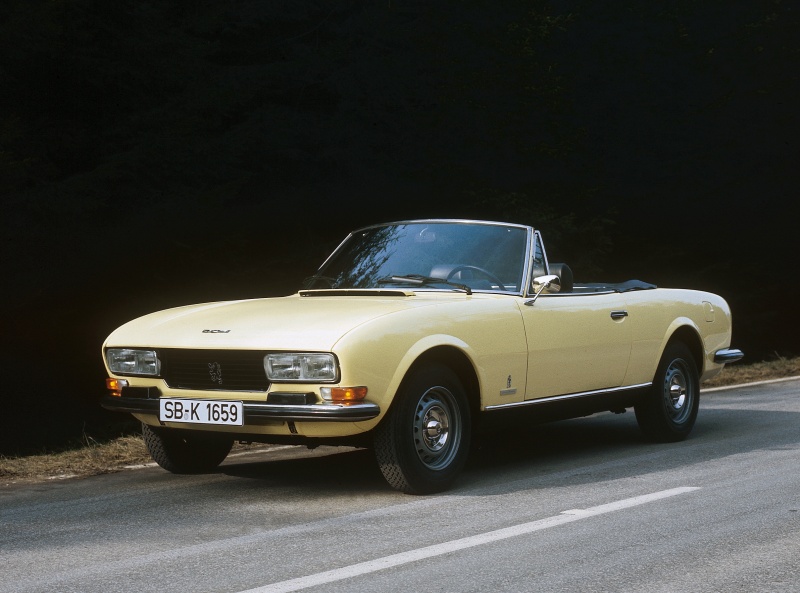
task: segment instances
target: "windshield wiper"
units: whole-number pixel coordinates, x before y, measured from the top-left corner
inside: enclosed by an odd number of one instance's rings
[[[441,278],[437,278],[414,274],[408,274],[406,275],[395,275],[383,278],[377,280],[378,283],[384,284],[396,282],[413,284],[417,285],[444,284],[463,290],[468,295],[472,294],[470,287],[464,284],[456,283]]]

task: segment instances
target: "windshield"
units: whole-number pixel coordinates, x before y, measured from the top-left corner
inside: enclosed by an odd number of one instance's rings
[[[305,288],[375,288],[396,287],[417,289],[421,286],[432,289],[519,292],[523,277],[528,238],[527,228],[494,224],[454,222],[414,222],[368,228],[351,235],[318,271],[316,275],[306,281]]]

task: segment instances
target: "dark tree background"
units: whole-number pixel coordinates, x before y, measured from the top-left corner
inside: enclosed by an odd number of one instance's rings
[[[3,209],[3,367],[0,454],[60,446],[83,435],[112,436],[131,427],[124,417],[103,412],[95,402],[103,390],[102,341],[119,323],[155,309],[196,301],[291,294],[348,231],[362,224],[415,217],[486,218],[533,224],[543,230],[551,259],[569,262],[579,280],[640,278],[662,285],[715,290],[731,302],[735,318],[734,342],[753,360],[798,353],[796,205],[800,90],[800,30],[795,2],[728,0],[606,3],[533,0],[283,1],[5,0],[0,7],[0,192]]]

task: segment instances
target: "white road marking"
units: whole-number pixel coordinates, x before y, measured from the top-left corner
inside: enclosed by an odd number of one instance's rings
[[[742,387],[750,387],[778,383],[800,379],[800,376],[790,376],[792,377],[787,377],[776,379],[757,381],[723,386],[710,388],[701,388],[701,393],[709,393],[718,391],[729,390]]]
[[[242,593],[288,593],[371,573],[390,568],[446,554],[527,534],[584,519],[641,505],[667,498],[695,491],[701,489],[696,487],[681,487],[618,501],[585,509],[576,509],[564,511],[558,515],[481,534],[379,558],[349,566],[271,584],[240,592]]]

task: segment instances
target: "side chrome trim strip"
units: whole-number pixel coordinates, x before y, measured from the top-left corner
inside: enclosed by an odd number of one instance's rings
[[[608,394],[622,393],[650,387],[653,382],[649,382],[635,385],[617,388],[611,388],[547,397],[540,398],[518,402],[488,406],[484,407],[485,411],[491,411],[501,409],[506,409],[554,402],[565,401],[597,395]]]

